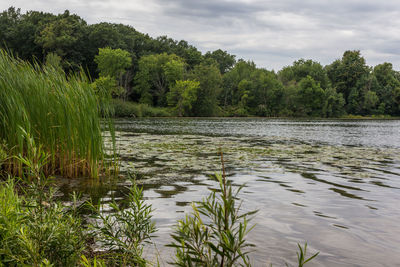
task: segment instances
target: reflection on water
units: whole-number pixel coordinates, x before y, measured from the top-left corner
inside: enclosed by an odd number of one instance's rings
[[[123,172],[131,169],[130,162],[141,178],[139,182],[144,185],[145,197],[156,209],[154,216],[159,231],[156,240],[164,265],[168,261],[172,251],[160,245],[170,242],[169,235],[177,219],[183,218],[185,212],[190,212],[190,202],[203,199],[210,190],[217,187],[215,182],[208,176],[220,171],[219,148],[223,149],[229,178],[237,185],[247,184],[242,192],[243,208],[247,210],[260,209],[254,221],[257,225],[248,238],[257,245],[257,250],[253,255],[255,266],[265,266],[270,262],[277,266],[295,263],[296,242],[308,242],[311,252],[321,251],[312,266],[397,266],[400,262],[400,209],[398,205],[400,198],[400,121],[337,121],[329,120],[309,121],[254,119],[143,119],[139,120],[119,120],[116,124],[118,132],[118,148]],[[84,180],[74,183],[64,183],[63,192],[78,188],[85,194],[94,196],[105,201],[113,194],[120,197],[125,180],[94,184]]]

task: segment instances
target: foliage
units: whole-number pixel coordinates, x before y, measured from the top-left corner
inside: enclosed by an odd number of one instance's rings
[[[89,260],[85,255],[82,255],[81,260],[81,262],[80,262],[83,267],[106,267],[105,262],[96,258],[93,259],[93,262],[90,258]]]
[[[195,101],[192,106],[193,110],[193,114],[196,116],[213,116],[217,115],[218,99],[218,95],[221,93],[222,77],[218,68],[216,65],[210,65],[202,63],[194,67],[193,72],[189,75],[190,79],[194,80],[199,82],[199,87],[197,90],[197,96]]]
[[[174,114],[167,108],[161,107],[155,107],[144,104],[137,103],[125,101],[121,99],[113,99],[111,102],[111,108],[115,117],[169,117]]]
[[[109,205],[113,210],[113,214],[107,214],[91,205],[92,208],[95,212],[95,221],[92,225],[97,239],[108,250],[103,256],[107,261],[109,265],[126,266],[132,264],[139,266],[146,266],[147,261],[143,257],[143,252],[144,244],[148,243],[156,229],[154,222],[151,221],[153,208],[144,202],[142,190],[133,182],[133,186],[129,187],[129,192],[126,198],[126,207],[122,207],[113,200]]]
[[[34,138],[36,146],[41,146],[45,152],[49,154],[50,158],[44,170],[48,174],[61,174],[67,177],[86,175],[97,177],[103,165],[103,142],[101,134],[99,111],[97,98],[84,75],[80,73],[72,74],[66,78],[65,73],[50,66],[38,67],[11,57],[5,52],[0,50],[0,71],[1,75],[0,84],[0,139],[4,140],[10,148],[8,152],[10,156],[17,155],[29,155],[30,149],[27,136]],[[22,174],[22,169],[20,163],[11,157],[5,167],[9,173]]]
[[[212,52],[207,52],[204,57],[207,58],[205,59],[210,58],[216,61],[219,67],[220,73],[223,74],[230,70],[235,64],[236,63],[235,56],[236,55],[230,55],[227,51],[223,51],[219,49]]]
[[[305,243],[304,248],[304,250],[300,244],[298,244],[299,252],[297,252],[298,266],[299,267],[303,267],[306,263],[311,261],[313,259],[318,256],[319,252],[318,252],[312,256],[307,259],[306,260],[307,248],[307,243]]]
[[[14,179],[10,178],[5,182],[0,185],[0,261],[8,265],[28,266],[76,266],[81,254],[86,246],[86,237],[83,231],[81,221],[76,215],[76,204],[68,208],[60,203],[54,201],[54,190],[48,187],[49,183],[49,178],[44,175],[43,169],[46,165],[46,161],[48,157],[43,151],[37,149],[32,157],[36,162],[29,158],[21,157],[19,159],[28,170],[29,176],[29,182],[22,187],[25,191],[25,196],[19,196],[16,191],[17,186]]]
[[[187,215],[184,219],[179,221],[174,234],[171,235],[174,240],[169,246],[176,248],[175,260],[174,265],[179,266],[235,266],[241,264],[248,266],[250,265],[247,248],[253,246],[244,239],[248,233],[255,226],[249,226],[249,217],[256,213],[256,211],[241,213],[241,203],[237,204],[238,195],[243,186],[237,189],[233,189],[230,181],[226,181],[225,173],[222,175],[215,175],[219,185],[219,192],[212,191],[209,196],[199,203],[192,205],[193,210],[191,215]]]
[[[67,9],[63,14],[60,14],[42,28],[41,29],[39,34],[35,36],[35,43],[41,46],[45,54],[52,52],[55,53],[66,60],[72,67],[79,67],[80,63],[84,60],[86,37],[86,23],[83,19],[76,15],[71,15]]]
[[[369,67],[359,51],[345,51],[341,58],[324,67],[319,63],[310,59],[300,59],[276,72],[256,67],[253,61],[236,60],[236,56],[220,49],[203,54],[184,40],[179,41],[163,36],[153,38],[137,31],[131,26],[104,22],[88,25],[83,19],[67,10],[58,15],[30,10],[23,14],[20,9],[11,7],[0,14],[0,47],[9,50],[21,59],[54,66],[59,65],[68,73],[78,70],[80,65],[92,77],[98,77],[99,70],[101,80],[92,86],[108,87],[113,96],[155,107],[169,107],[167,96],[177,81],[194,80],[200,82],[196,97],[191,109],[184,111],[181,107],[174,111],[178,115],[203,116],[214,116],[224,114],[243,116],[305,116],[334,117],[348,114],[363,115],[400,115],[400,72],[393,70],[392,64],[386,62],[373,68]],[[324,98],[315,87],[300,88],[300,82],[310,76],[324,92]],[[304,101],[302,93],[308,91],[316,93],[319,103],[310,105]],[[117,79],[117,86],[113,85],[112,79]]]
[[[298,105],[297,107],[301,115],[316,116],[322,113],[323,103],[324,105],[325,92],[320,86],[310,75],[300,80],[299,84],[298,101]]]
[[[112,78],[118,78],[124,73],[126,69],[130,67],[132,63],[132,60],[128,51],[125,51],[121,49],[112,49],[108,47],[104,48],[99,48],[99,52],[94,61],[98,64],[98,67],[101,77],[106,77],[108,76]]]
[[[174,107],[179,116],[186,116],[191,114],[192,108],[193,103],[197,100],[197,91],[199,87],[200,83],[196,81],[185,80],[187,81],[176,81],[175,85],[171,87],[170,91],[167,95],[167,100],[169,105]]]
[[[304,78],[310,76],[314,81],[318,82],[323,89],[327,88],[329,84],[329,80],[326,72],[321,64],[317,62],[310,60],[301,59],[294,62],[292,66],[286,67],[279,71],[278,75],[281,81],[286,85],[292,81],[299,82]]]
[[[152,105],[165,106],[167,105],[166,95],[168,92],[170,87],[174,85],[177,80],[182,80],[184,75],[185,65],[184,61],[174,54],[170,55],[164,53],[162,54],[143,56],[139,61],[139,70],[135,78],[136,88],[135,86],[136,93],[141,103]]]
[[[119,86],[118,87],[117,81],[113,78],[109,76],[102,76],[97,79],[91,84],[94,91],[99,98],[103,100],[104,99],[108,99],[112,97],[113,96],[118,96],[122,94],[123,92],[123,88]]]

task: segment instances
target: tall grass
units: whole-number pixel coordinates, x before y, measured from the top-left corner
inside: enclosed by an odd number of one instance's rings
[[[98,100],[83,72],[71,74],[67,77],[63,71],[58,68],[50,66],[42,66],[25,62],[12,57],[5,50],[0,50],[0,140],[7,144],[6,150],[10,157],[3,167],[9,173],[21,176],[23,168],[22,163],[12,156],[23,156],[29,158],[33,147],[28,139],[33,138],[36,146],[41,146],[46,153],[50,155],[48,163],[44,168],[45,175],[58,174],[68,177],[87,176],[97,177],[103,167],[103,142],[101,132]]]

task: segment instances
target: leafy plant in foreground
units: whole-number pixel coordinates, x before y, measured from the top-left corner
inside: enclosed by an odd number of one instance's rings
[[[226,178],[223,166],[223,175],[216,175],[216,178],[219,183],[220,192],[213,192],[201,202],[192,205],[193,210],[191,215],[186,216],[186,218],[179,221],[176,230],[172,235],[173,241],[169,246],[176,248],[176,255],[174,265],[179,266],[250,266],[248,248],[254,246],[244,239],[254,226],[249,226],[250,216],[254,215],[257,211],[252,211],[245,213],[241,213],[241,203],[237,203],[238,195],[243,186],[235,190],[230,182]],[[223,164],[223,158],[221,152],[221,159]]]
[[[315,254],[307,259],[306,260],[307,247],[307,243],[305,243],[304,247],[304,251],[300,244],[298,244],[299,252],[297,252],[298,266],[298,267],[302,267],[308,262],[315,258],[319,253],[319,252]]]
[[[43,173],[43,168],[46,164],[48,156],[40,150],[40,146],[29,151],[33,153],[30,158],[20,156],[18,160],[22,162],[30,181],[21,180],[20,184],[27,183],[18,188],[24,190],[24,195],[18,195],[17,187],[13,178],[9,178],[7,182],[0,185],[0,258],[1,264],[16,266],[76,266],[82,253],[86,246],[86,237],[82,227],[81,221],[74,212],[70,212],[65,205],[54,201],[54,190],[49,185],[49,180]],[[71,211],[76,211],[74,205]]]
[[[96,208],[91,204],[92,209],[95,211],[95,221],[92,225],[97,239],[107,251],[103,255],[109,266],[146,266],[148,262],[144,259],[143,254],[144,244],[149,242],[152,236],[156,231],[155,224],[152,220],[151,214],[153,210],[151,205],[144,203],[142,190],[134,183],[129,189],[127,197],[127,208],[122,208],[114,200],[109,204],[113,211],[112,214],[107,214]]]

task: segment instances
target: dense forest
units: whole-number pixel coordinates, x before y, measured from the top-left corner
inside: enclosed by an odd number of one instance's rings
[[[400,72],[394,70],[392,64],[386,62],[373,67],[368,66],[359,51],[346,51],[341,58],[326,66],[310,59],[300,59],[276,72],[257,67],[253,62],[239,59],[225,51],[220,49],[203,54],[195,47],[184,41],[177,41],[165,36],[154,38],[137,31],[131,26],[104,22],[90,25],[82,18],[67,11],[58,15],[30,10],[23,15],[19,9],[12,7],[0,14],[0,47],[9,51],[21,59],[41,64],[51,64],[64,69],[67,73],[83,69],[92,80],[92,87],[98,94],[111,94],[116,100],[116,105],[122,105],[128,101],[138,103],[149,108],[156,107],[164,110],[166,115],[177,116],[288,116],[339,117],[347,114],[358,115],[400,115]]]

